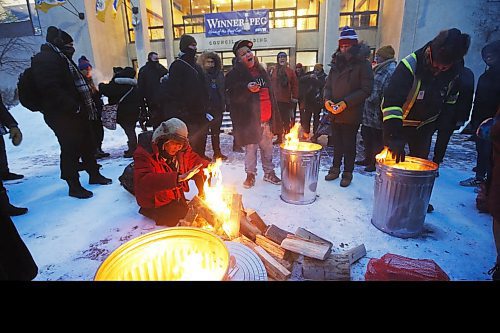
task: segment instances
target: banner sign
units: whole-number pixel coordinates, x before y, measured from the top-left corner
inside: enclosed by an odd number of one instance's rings
[[[205,37],[213,37],[242,35],[269,34],[269,10],[264,9],[262,10],[254,10],[230,12],[216,13],[204,14],[205,27]]]

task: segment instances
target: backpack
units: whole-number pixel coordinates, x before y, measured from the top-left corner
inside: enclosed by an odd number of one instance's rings
[[[118,179],[119,179],[120,183],[127,191],[133,195],[135,195],[134,186],[134,162],[131,162],[130,164],[126,166],[122,174]]]
[[[20,103],[26,108],[34,112],[41,111],[42,107],[41,103],[42,99],[41,93],[37,88],[34,82],[34,78],[32,68],[30,67],[26,69],[19,76],[17,86],[19,98]]]

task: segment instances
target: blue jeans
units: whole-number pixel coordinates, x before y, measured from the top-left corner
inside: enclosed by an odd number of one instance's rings
[[[272,140],[274,135],[271,132],[269,123],[261,123],[262,131],[262,136],[260,142],[257,144],[250,144],[246,145],[245,154],[245,169],[246,173],[251,173],[255,175],[257,174],[257,149],[260,148],[262,167],[265,174],[268,174],[274,172],[274,165],[272,160],[273,148]]]

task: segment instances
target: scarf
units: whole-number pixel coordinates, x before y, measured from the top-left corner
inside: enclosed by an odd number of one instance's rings
[[[52,48],[55,52],[67,62],[68,66],[73,78],[75,86],[80,96],[83,101],[88,114],[89,120],[97,120],[97,109],[95,104],[92,98],[92,92],[85,78],[78,68],[74,62],[67,57],[59,48],[50,43],[47,43],[48,46]]]

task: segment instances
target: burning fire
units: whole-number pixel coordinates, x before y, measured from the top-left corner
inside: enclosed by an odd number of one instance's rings
[[[205,198],[204,200],[207,205],[213,212],[217,214],[218,219],[223,222],[222,229],[231,240],[239,236],[239,220],[234,222],[231,218],[231,210],[229,205],[230,196],[227,190],[225,190],[222,184],[222,174],[220,168],[222,161],[221,159],[217,159],[215,163],[209,165],[204,171],[206,178],[204,185]],[[207,229],[214,229],[207,222]]]
[[[299,133],[301,128],[300,123],[295,123],[295,124],[288,134],[285,135],[285,142],[281,146],[283,149],[295,151],[313,151],[321,149],[321,146],[317,144],[309,142],[301,142],[299,139]]]
[[[390,166],[394,168],[405,170],[421,171],[425,171],[430,170],[438,168],[436,167],[431,167],[420,162],[413,157],[409,156],[406,157],[404,162],[396,163],[396,159],[392,157],[392,154],[386,145],[383,150],[375,157],[377,162],[384,165]]]

